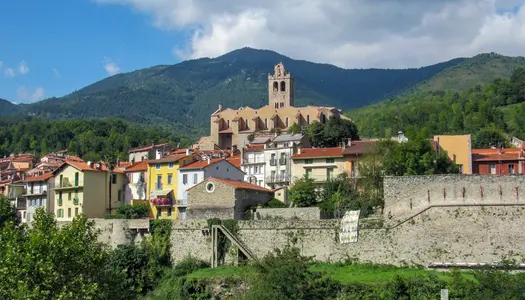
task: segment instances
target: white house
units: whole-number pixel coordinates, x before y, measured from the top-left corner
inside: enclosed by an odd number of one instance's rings
[[[125,187],[124,194],[124,203],[130,205],[144,203],[146,202],[147,194],[147,175],[148,161],[146,160],[134,164],[130,166],[124,171],[127,177],[127,183]]]
[[[264,155],[264,144],[259,146],[252,146],[242,149],[241,156],[241,166],[242,170],[246,173],[244,180],[245,181],[262,187],[266,187],[265,176],[265,165],[266,163]]]
[[[24,188],[24,192],[20,200],[26,202],[23,204],[17,202],[17,206],[20,207],[20,211],[21,221],[25,223],[33,221],[37,208],[43,208],[47,211],[53,211],[50,199],[49,194],[51,179],[53,177],[52,173],[47,173],[45,174],[26,178],[23,182],[25,186]],[[25,206],[25,210],[22,209],[22,206]]]
[[[310,145],[308,137],[302,134],[281,134],[273,139],[271,142],[265,145],[264,154],[264,158],[265,164],[264,168],[265,172],[265,183],[267,188],[274,189],[289,185],[292,177],[291,174],[291,158],[296,152],[298,147],[307,147]]]
[[[177,201],[184,205],[187,205],[187,190],[210,177],[239,181],[243,181],[245,174],[242,170],[238,168],[225,159],[219,158],[221,159],[210,159],[194,162],[179,168],[177,191]]]

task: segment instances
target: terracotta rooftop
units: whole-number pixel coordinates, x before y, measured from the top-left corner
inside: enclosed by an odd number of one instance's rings
[[[241,165],[241,157],[237,155],[237,156],[230,157],[226,159],[229,162],[236,167],[240,169]]]
[[[180,169],[202,169],[212,165],[221,161],[226,160],[221,158],[216,158],[214,159],[210,159],[210,163],[209,164],[207,160],[202,160],[193,162],[189,164],[179,168]]]
[[[298,153],[292,156],[292,159],[318,158],[333,157],[343,157],[343,151],[341,147],[334,147],[330,148],[302,148],[300,149],[300,153]]]
[[[131,149],[127,152],[131,153],[135,152],[148,151],[154,148],[154,147],[156,148],[164,146],[168,146],[170,144],[166,143],[162,143],[162,144],[151,145],[145,146],[140,146],[136,148]]]
[[[357,140],[355,141],[351,141],[351,145],[349,146],[345,146],[344,153],[346,155],[360,155],[365,153],[368,151],[373,151],[377,143],[377,140]]]
[[[44,181],[49,180],[54,175],[50,172],[42,175],[30,177],[28,177],[22,182],[27,182]]]
[[[247,182],[230,180],[217,178],[215,177],[210,177],[198,184],[192,187],[187,190],[188,191],[196,187],[209,181],[215,181],[220,182],[229,186],[230,186],[235,189],[240,189],[255,190],[265,192],[273,192],[270,190]]]
[[[73,167],[82,171],[95,171],[99,172],[106,171],[108,170],[106,165],[102,163],[102,167],[99,171],[99,169],[90,167],[87,163],[83,161],[81,162],[79,161],[65,160],[63,165],[66,164],[67,164]],[[94,166],[98,163],[93,163],[93,166]]]
[[[148,163],[149,164],[164,163],[175,162],[181,159],[189,156],[190,155],[182,154],[172,154],[156,160],[149,160]]]
[[[134,172],[147,171],[148,164],[149,160],[145,160],[145,161],[138,162],[126,168],[125,172]]]
[[[489,148],[491,149],[472,149],[472,157],[474,161],[502,161],[519,160],[524,159],[523,150],[519,148],[504,148],[503,150],[499,149],[495,149]]]

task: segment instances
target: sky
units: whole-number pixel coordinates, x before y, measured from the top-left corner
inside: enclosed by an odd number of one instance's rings
[[[109,76],[161,64],[174,64],[187,59],[219,56],[230,51],[244,47],[273,50],[293,58],[332,64],[346,68],[398,68],[419,67],[444,61],[457,57],[465,57],[487,52],[495,52],[512,56],[525,56],[525,0],[250,0],[5,0],[0,6],[0,97],[16,103],[29,103],[52,97],[60,97]]]

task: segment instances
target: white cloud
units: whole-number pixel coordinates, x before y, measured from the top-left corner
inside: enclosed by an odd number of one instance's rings
[[[53,68],[52,71],[55,76],[55,77],[59,78],[60,76],[60,72],[57,70],[59,69]]]
[[[24,61],[20,62],[20,63],[18,67],[18,72],[21,74],[25,74],[29,72],[29,69],[25,61]]]
[[[22,102],[35,102],[44,99],[45,95],[45,90],[41,87],[39,87],[35,89],[31,89],[24,86],[19,86],[17,92],[17,98]]]
[[[109,76],[115,75],[116,74],[120,72],[120,68],[117,63],[112,60],[111,58],[105,57],[104,60],[104,68]]]
[[[483,52],[496,52],[508,55],[523,55],[525,51],[525,2],[521,0],[350,0],[245,0],[241,1],[221,0],[208,1],[202,0],[92,0],[101,3],[127,5],[152,17],[154,25],[164,30],[190,30],[191,37],[186,44],[176,46],[175,53],[183,58],[214,57],[245,46],[263,49],[271,49],[294,58],[331,63],[344,67],[414,67],[431,64],[462,56],[470,56]]]
[[[4,75],[7,77],[12,78],[16,75],[14,69],[10,68],[6,68],[4,71]]]

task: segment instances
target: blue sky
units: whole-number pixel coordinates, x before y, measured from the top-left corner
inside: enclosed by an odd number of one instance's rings
[[[0,71],[0,97],[15,102],[29,102],[42,98],[40,87],[44,92],[44,97],[61,96],[109,76],[105,68],[106,64],[113,63],[124,72],[160,64],[174,64],[180,60],[172,54],[172,49],[178,42],[187,38],[179,31],[175,32],[159,30],[152,26],[148,16],[135,13],[123,6],[101,5],[85,0],[55,0],[43,1],[18,0],[2,2],[0,12],[0,60],[2,64]],[[25,73],[20,72],[20,65],[24,61],[26,68]],[[12,73],[7,69],[13,69],[15,77],[11,77]]]
[[[445,61],[457,57],[465,57],[487,52],[495,52],[512,56],[523,56],[525,52],[525,0],[330,0],[241,0],[4,0],[0,6],[0,97],[18,103],[32,102],[55,96],[62,96],[114,74],[162,64],[173,64],[185,59],[204,57],[215,57],[246,46],[261,49],[270,49],[293,58],[332,64],[347,68],[398,68],[419,67]]]

